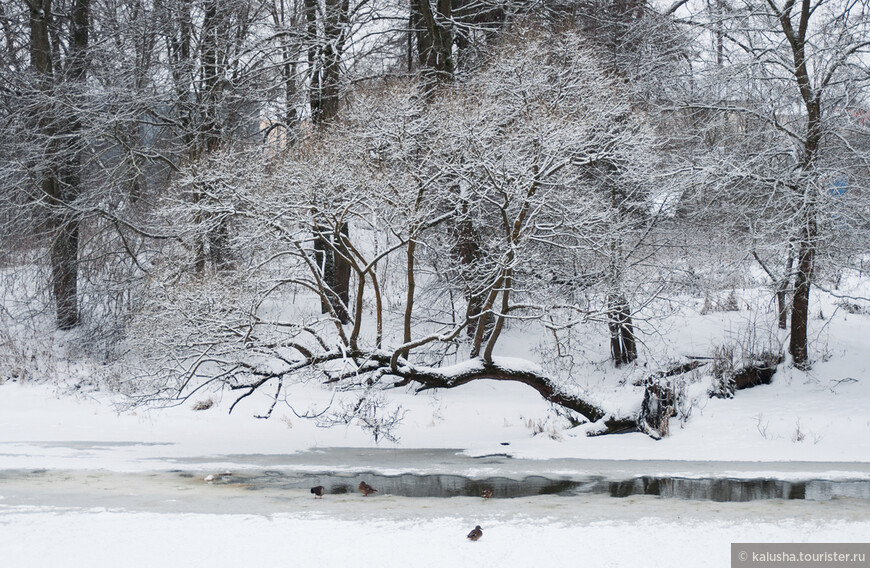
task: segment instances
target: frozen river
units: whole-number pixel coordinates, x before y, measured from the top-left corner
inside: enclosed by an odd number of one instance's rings
[[[839,515],[854,507],[857,519],[870,508],[870,464],[807,462],[724,462],[577,460],[572,459],[524,460],[498,455],[472,457],[455,450],[407,450],[335,448],[284,455],[232,455],[154,459],[156,463],[175,467],[126,472],[97,469],[0,469],[0,504],[7,506],[53,506],[65,508],[100,508],[155,512],[241,513],[268,514],[294,511],[329,510],[333,503],[351,503],[361,498],[355,488],[363,479],[379,490],[369,500],[392,504],[390,511],[428,509],[480,506],[482,489],[491,489],[494,497],[485,504],[494,513],[503,508],[516,512],[551,515],[558,511],[588,510],[591,503],[603,518],[627,509],[637,516],[668,510],[717,511],[727,502],[736,514],[740,502],[748,513],[763,514],[767,509],[798,514],[802,507],[816,515],[831,511]],[[318,484],[326,487],[326,498],[313,505],[309,488]],[[87,451],[87,443],[76,443],[75,450]]]
[[[730,542],[864,542],[870,532],[870,465],[858,463],[778,463],[572,460],[516,460],[501,455],[470,457],[453,450],[365,450],[341,448],[284,455],[226,455],[202,457],[156,458],[133,472],[101,469],[9,468],[0,470],[0,546],[6,567],[182,566],[299,565],[336,566],[527,566],[571,564],[590,558],[598,566],[730,566]],[[463,537],[475,524],[484,527],[484,539],[472,544]],[[361,479],[380,490],[367,498],[354,490]],[[308,488],[321,483],[329,491],[323,499],[314,499]],[[62,451],[109,451],[79,443]],[[482,487],[493,488],[493,499],[478,497]]]

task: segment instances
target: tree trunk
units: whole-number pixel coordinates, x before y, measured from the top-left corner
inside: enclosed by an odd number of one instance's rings
[[[456,223],[452,229],[455,241],[453,251],[459,262],[461,271],[465,273],[473,272],[476,264],[481,260],[482,254],[479,244],[479,236],[469,216],[466,203],[463,203],[463,216]],[[463,286],[463,294],[467,303],[466,316],[470,321],[466,329],[468,338],[473,338],[479,325],[487,326],[492,324],[487,322],[488,318],[479,316],[483,309],[485,294],[474,289],[474,277],[467,276]]]
[[[426,83],[425,89],[427,93],[432,93],[438,83],[452,79],[454,72],[452,18],[452,0],[410,0],[411,25],[416,37],[418,57]]]
[[[411,343],[412,337],[412,326],[413,322],[412,318],[416,285],[415,268],[415,260],[416,240],[412,237],[408,243],[406,254],[407,264],[407,284],[405,310],[403,324],[403,343],[407,344]],[[403,349],[400,354],[401,357],[407,358],[411,349]]]
[[[321,296],[321,313],[330,313],[331,303],[329,297],[331,286],[334,281],[334,257],[329,243],[328,234],[325,229],[320,227],[315,222],[314,229],[315,236],[313,245],[315,262],[319,269],[321,277],[324,287],[330,289],[324,289]]]
[[[78,263],[79,223],[76,214],[65,210],[64,196],[59,196],[57,210],[53,214],[53,238],[51,246],[51,274],[53,294],[56,306],[56,323],[59,329],[66,330],[71,329],[78,325],[79,319],[77,285]],[[48,182],[56,184],[56,178]]]
[[[50,209],[52,240],[50,249],[51,267],[51,287],[56,309],[56,324],[61,329],[70,329],[78,325],[80,318],[78,308],[78,283],[79,215],[70,207],[80,194],[83,144],[80,121],[72,110],[66,115],[58,115],[57,107],[49,104],[39,119],[40,127],[49,144],[46,153],[50,162],[44,165],[42,189]],[[40,78],[40,88],[45,96],[52,97],[55,89],[54,66],[50,26],[52,21],[51,0],[30,3],[31,62]],[[89,34],[90,8],[89,0],[76,0],[72,6],[67,71],[67,79],[76,84],[82,84],[86,78]]]
[[[349,303],[350,278],[351,268],[349,262],[341,255],[348,254],[337,240],[336,236],[330,233],[328,228],[315,225],[314,254],[316,263],[320,270],[322,283],[324,287],[321,297],[321,313],[334,313],[343,324],[349,323],[350,318],[346,307]],[[343,223],[340,228],[340,234],[348,235],[349,228],[347,223]],[[341,254],[335,254],[337,250],[342,251]]]
[[[335,249],[338,253],[334,252],[333,271],[334,280],[331,284],[336,296],[337,300],[334,307],[337,314],[342,323],[347,323],[350,321],[348,312],[346,306],[349,306],[349,298],[351,271],[351,267],[348,258],[349,252],[341,241],[341,238],[349,236],[349,224],[345,222],[339,226],[339,232],[335,237]]]
[[[326,11],[324,25],[325,43],[323,47],[322,78],[320,98],[320,122],[328,122],[338,115],[340,108],[340,70],[344,39],[348,22],[348,13],[349,7],[348,0],[326,0],[325,5]]]
[[[637,359],[637,351],[629,305],[623,294],[611,294],[608,298],[608,324],[611,336],[611,348],[612,356],[617,367],[631,362]]]
[[[228,25],[229,17],[225,8],[216,0],[210,0],[204,4],[203,20],[200,47],[201,71],[201,108],[202,118],[199,128],[198,139],[194,149],[195,158],[204,158],[218,151],[221,147],[224,134],[220,108],[224,95],[225,54],[221,50],[226,48],[220,43],[226,39],[221,37]],[[204,212],[197,215],[197,221],[207,225],[200,238],[195,265],[197,273],[202,273],[208,263],[213,269],[220,270],[229,266],[229,228],[225,219],[213,222],[214,213]],[[213,187],[203,183],[195,192],[195,201],[200,202],[205,201],[204,205],[206,209],[213,201],[208,195]]]
[[[789,311],[787,301],[787,295],[791,281],[791,274],[793,269],[794,259],[793,249],[790,247],[785,269],[783,276],[777,284],[776,295],[778,315],[778,328],[785,330],[788,326],[788,315]]]
[[[669,419],[676,416],[677,395],[673,386],[669,381],[650,381],[645,386],[645,392],[637,422],[639,430],[656,439],[660,439],[669,436]]]
[[[816,223],[814,212],[810,210],[805,215],[806,224],[799,245],[797,270],[795,276],[795,287],[792,308],[792,321],[789,351],[797,368],[806,369],[810,366],[808,355],[808,336],[809,302],[815,252]]]
[[[318,4],[317,0],[304,0],[303,10],[306,22],[306,40],[308,44],[307,52],[309,83],[309,96],[308,96],[312,119],[315,124],[319,123],[321,114],[320,105],[321,98],[320,91],[320,49],[318,36],[318,23],[317,18]]]
[[[556,383],[542,373],[528,369],[520,370],[511,368],[510,361],[496,357],[491,361],[486,361],[482,358],[473,358],[457,365],[461,370],[456,372],[448,367],[436,369],[430,367],[410,369],[406,377],[400,373],[396,376],[406,379],[399,384],[414,382],[420,385],[416,390],[445,389],[454,388],[478,380],[484,379],[517,382],[528,385],[538,392],[544,399],[556,405],[575,411],[591,422],[602,422],[603,428],[599,433],[609,433],[637,431],[637,416],[614,416],[591,401],[577,395],[565,393]],[[508,365],[502,365],[502,361],[507,361]]]
[[[338,115],[340,108],[340,74],[343,49],[349,23],[349,0],[325,0],[321,22],[318,21],[319,7],[316,0],[305,0],[303,8],[307,29],[309,75],[310,79],[309,97],[312,119],[315,125],[324,127]],[[343,324],[351,322],[348,311],[351,271],[351,266],[347,258],[349,254],[341,241],[342,237],[348,235],[349,223],[342,223],[335,234],[328,234],[314,223],[315,240],[314,245],[316,261],[321,268],[323,283],[325,288],[321,302],[322,313],[333,312]],[[323,36],[319,35],[322,26]]]
[[[319,22],[318,18],[319,8],[316,0],[305,0],[303,9],[305,14],[307,29],[309,75],[310,79],[309,100],[313,122],[317,125],[326,124],[336,117],[340,109],[340,75],[344,44],[349,24],[349,0],[325,0],[324,11]],[[323,35],[319,34],[322,28]]]
[[[809,21],[816,8],[809,0],[803,0],[798,13],[799,23],[796,29],[791,21],[794,2],[787,2],[782,11],[777,11],[781,26],[792,52],[794,66],[792,71],[807,114],[807,128],[803,146],[803,156],[800,165],[801,178],[795,195],[802,203],[802,213],[800,217],[800,236],[798,240],[797,265],[793,303],[791,333],[789,351],[797,368],[807,369],[810,365],[808,354],[807,331],[810,290],[816,245],[817,225],[813,188],[811,181],[822,139],[821,91],[814,88],[808,69],[806,52]],[[817,87],[822,90],[826,84],[823,80]]]

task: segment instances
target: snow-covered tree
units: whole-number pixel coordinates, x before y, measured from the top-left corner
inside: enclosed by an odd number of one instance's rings
[[[701,97],[689,106],[708,114],[701,130],[714,136],[708,139],[714,173],[727,193],[719,195],[732,204],[731,214],[755,233],[753,252],[774,281],[780,303],[780,318],[784,325],[786,292],[792,291],[789,350],[796,366],[810,366],[807,330],[810,294],[819,254],[833,237],[824,221],[834,209],[853,208],[865,203],[857,178],[866,178],[866,160],[860,156],[860,131],[854,118],[867,108],[868,54],[870,47],[870,19],[865,2],[772,1],[762,2],[723,2],[711,16],[706,7],[695,14],[694,24],[705,21],[716,40],[715,54],[700,63]],[[775,255],[784,268],[775,268],[770,255],[758,255],[756,248],[770,248],[775,243],[780,243]],[[853,188],[847,197],[842,189],[847,186]]]
[[[408,81],[362,91],[343,119],[276,155],[259,153],[263,171],[250,174],[255,158],[227,155],[206,173],[215,201],[236,226],[236,244],[246,260],[233,275],[202,279],[183,277],[169,264],[166,284],[157,288],[138,324],[147,353],[164,361],[156,392],[183,399],[207,384],[241,391],[243,397],[270,384],[282,398],[282,385],[317,377],[337,389],[358,388],[364,398],[384,389],[415,383],[418,389],[452,388],[483,377],[527,383],[550,401],[614,428],[633,421],[633,417],[611,416],[557,376],[548,376],[536,362],[500,356],[500,342],[515,324],[529,330],[565,329],[596,319],[623,326],[626,312],[614,312],[613,294],[618,294],[632,251],[656,218],[649,191],[655,177],[656,146],[654,133],[618,78],[604,70],[578,34],[524,30],[516,39],[502,43],[481,70],[464,81],[441,87],[438,98],[420,105],[421,86]],[[336,299],[315,253],[315,220],[335,255],[348,262],[355,283],[347,325],[333,308],[324,317],[316,307]],[[481,254],[467,265],[457,258],[455,228],[464,221],[473,224]],[[604,267],[595,279],[606,296],[599,307],[577,302],[572,291],[590,285],[588,263]],[[474,324],[476,333],[467,341],[462,331]]]

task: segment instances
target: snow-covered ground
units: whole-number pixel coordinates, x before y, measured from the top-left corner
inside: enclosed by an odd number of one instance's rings
[[[482,380],[456,389],[432,393],[392,392],[390,400],[408,411],[397,433],[401,443],[376,442],[356,426],[320,428],[279,405],[268,421],[254,418],[270,401],[252,396],[228,415],[226,400],[205,411],[193,411],[190,404],[173,408],[117,412],[107,399],[79,396],[58,396],[54,387],[7,382],[0,387],[0,468],[60,468],[136,470],[172,467],[173,457],[237,454],[287,454],[318,447],[461,448],[471,455],[506,453],[516,457],[539,459],[561,458],[669,460],[870,462],[870,375],[867,352],[853,345],[846,355],[816,364],[811,376],[783,364],[771,384],[738,392],[734,399],[724,400],[698,395],[688,421],[683,427],[674,419],[670,437],[658,442],[640,433],[587,438],[584,428],[565,429],[547,404],[525,385]],[[291,394],[291,399],[327,402],[329,393],[310,386]],[[78,449],[65,442],[80,442]]]
[[[323,429],[279,413],[268,421],[253,419],[250,412],[192,411],[189,407],[120,413],[98,400],[55,396],[49,387],[6,383],[0,387],[0,468],[13,477],[41,467],[57,472],[103,470],[119,472],[115,485],[96,479],[91,483],[75,481],[63,491],[0,478],[0,543],[5,565],[20,567],[175,566],[305,565],[318,566],[519,566],[594,564],[600,566],[730,566],[730,542],[862,542],[870,532],[870,507],[866,500],[717,503],[652,497],[548,496],[484,501],[476,498],[419,499],[391,496],[329,495],[321,501],[299,491],[271,499],[202,482],[202,474],[225,469],[263,467],[263,460],[280,469],[283,455],[313,447],[372,446],[371,438],[353,428]],[[508,452],[538,459],[541,469],[557,476],[569,473],[558,457],[676,460],[765,460],[770,463],[702,467],[675,460],[666,468],[670,473],[738,476],[749,467],[751,476],[807,475],[776,461],[791,460],[817,462],[808,474],[818,477],[870,478],[869,426],[866,379],[835,390],[792,378],[742,393],[732,400],[711,400],[670,438],[657,442],[639,434],[591,438],[562,431],[559,441],[535,432],[528,424],[549,420],[549,409],[519,385],[479,383],[433,397],[404,396],[409,413],[400,432],[403,447],[457,447],[479,454]],[[192,470],[198,477],[176,487],[166,486],[152,496],[136,477],[177,468]],[[792,440],[796,421],[820,439]],[[479,523],[485,535],[479,542],[467,542],[464,535]],[[663,463],[633,465],[637,472],[659,473]],[[767,437],[757,429],[757,414],[764,414]],[[830,462],[854,462],[847,473]],[[111,493],[129,496],[119,503],[105,497]],[[495,471],[477,469],[457,473],[484,475]],[[382,464],[385,474],[398,472],[390,462]],[[363,469],[379,469],[369,461]]]
[[[5,565],[27,567],[47,566],[88,567],[123,565],[130,568],[162,566],[204,566],[216,568],[246,566],[399,567],[512,567],[589,565],[613,567],[730,567],[730,542],[862,542],[870,532],[870,521],[849,521],[834,519],[812,519],[807,515],[786,519],[760,520],[753,514],[737,513],[737,519],[652,516],[633,519],[565,523],[545,517],[531,517],[518,513],[507,519],[485,515],[463,516],[444,510],[445,516],[403,520],[363,513],[352,519],[338,519],[325,515],[278,514],[274,515],[221,515],[137,513],[128,511],[30,509],[1,511],[0,516],[0,543]],[[483,527],[484,537],[477,542],[466,541],[465,535],[476,523]]]
[[[215,395],[215,405],[207,410],[193,411],[195,401],[173,408],[117,411],[111,395],[97,392],[70,394],[69,385],[30,384],[7,380],[0,385],[0,549],[3,567],[177,566],[302,565],[333,566],[517,566],[593,564],[599,566],[730,566],[730,542],[764,541],[864,542],[870,532],[870,508],[866,499],[718,503],[642,496],[619,499],[601,495],[555,496],[484,500],[469,497],[407,498],[383,493],[367,499],[357,494],[333,495],[315,502],[307,492],[260,492],[203,483],[204,474],[225,470],[332,468],[339,471],[450,473],[469,476],[537,474],[557,477],[601,470],[630,475],[659,475],[849,479],[870,479],[870,340],[870,316],[824,307],[828,319],[813,319],[815,366],[808,374],[783,363],[772,384],[741,391],[732,400],[708,399],[703,382],[694,385],[692,410],[684,426],[674,420],[670,436],[658,442],[642,434],[587,437],[583,426],[570,429],[525,385],[479,381],[453,390],[415,394],[410,391],[392,391],[389,401],[407,412],[397,432],[400,444],[376,443],[356,426],[320,428],[279,404],[268,421],[252,418],[270,404],[266,395],[246,398],[231,415],[226,412],[232,400]],[[370,457],[363,463],[318,462],[316,449],[377,447],[384,451],[418,448],[455,448],[466,457],[506,453],[515,458],[510,467],[462,465],[461,457],[439,463]],[[705,353],[712,344],[740,334],[751,314],[744,312],[701,315],[673,326],[666,338],[672,355]],[[637,391],[600,378],[608,369],[600,364],[587,367],[582,385],[611,406],[637,404]],[[288,393],[297,411],[327,403],[331,394],[317,385],[299,385]],[[485,534],[479,542],[467,542],[464,535],[479,523]],[[170,470],[190,471],[194,478],[167,478]],[[639,366],[636,377],[650,372]]]

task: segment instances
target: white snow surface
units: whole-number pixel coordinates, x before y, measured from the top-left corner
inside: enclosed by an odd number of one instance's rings
[[[741,391],[732,399],[721,400],[700,395],[685,426],[673,419],[670,437],[657,441],[638,433],[610,436],[586,437],[585,426],[565,429],[566,424],[554,417],[548,404],[526,385],[483,380],[450,390],[415,394],[411,391],[391,392],[390,401],[408,412],[397,432],[400,443],[377,442],[356,426],[323,428],[298,417],[280,403],[269,420],[253,418],[270,404],[266,397],[251,396],[228,415],[229,400],[220,401],[210,410],[194,411],[191,404],[172,408],[116,412],[108,396],[59,396],[54,387],[7,382],[0,386],[0,469],[24,468],[99,469],[134,471],[172,467],[172,459],[181,457],[238,454],[287,454],[321,447],[458,448],[473,456],[500,453],[531,459],[573,458],[627,460],[870,462],[870,383],[865,354],[816,364],[812,376],[783,364],[771,384]],[[317,386],[301,385],[291,390],[290,399],[325,404],[331,395]],[[612,400],[632,401],[641,395],[628,389]],[[856,380],[838,384],[838,380],[848,377]]]
[[[566,465],[565,459],[601,460],[632,475],[655,475],[851,479],[870,479],[870,316],[826,309],[828,320],[813,320],[815,364],[809,373],[782,363],[772,384],[741,391],[731,400],[708,399],[703,382],[689,385],[695,402],[686,424],[673,420],[670,436],[658,442],[642,434],[586,437],[586,425],[572,428],[526,385],[482,380],[455,389],[415,394],[412,389],[390,392],[389,401],[407,412],[397,432],[399,444],[377,443],[357,426],[318,428],[279,403],[269,421],[253,418],[271,403],[266,394],[250,396],[228,414],[233,399],[216,393],[212,409],[193,411],[194,400],[175,408],[117,411],[109,393],[70,394],[69,385],[0,383],[0,562],[9,567],[210,566],[524,566],[593,564],[599,566],[730,566],[730,542],[866,542],[870,529],[870,510],[866,500],[836,499],[825,502],[761,501],[746,503],[716,503],[648,497],[617,499],[604,496],[494,499],[334,495],[315,501],[308,494],[290,493],[267,502],[253,492],[214,487],[201,480],[209,473],[262,468],[263,459],[282,470],[282,456],[333,448],[453,448],[470,456],[503,454],[534,461],[536,470],[555,477],[576,474],[583,462]],[[673,354],[701,354],[728,333],[739,334],[739,314],[715,314],[674,325],[667,338]],[[636,407],[641,391],[607,381],[608,366],[598,364],[587,367],[574,383],[613,412]],[[456,471],[420,462],[416,468],[346,464],[329,466],[336,471],[377,471],[383,474],[439,472],[478,477],[511,473],[483,463]],[[156,497],[134,483],[136,476],[160,476],[173,469],[191,470],[197,477],[185,484],[164,486]],[[297,411],[323,406],[332,394],[317,384],[294,385],[287,394]],[[127,505],[104,505],[102,477],[88,472],[107,472],[131,483],[111,490],[138,499]],[[27,477],[32,470],[79,473],[63,488],[40,485]],[[525,350],[508,348],[511,367],[539,368],[523,361]],[[480,542],[468,542],[464,535],[478,523],[485,529]],[[650,368],[636,367],[633,377],[641,377],[661,366],[650,360]]]
[[[540,522],[520,516],[510,519],[480,519],[478,523],[459,517],[398,521],[380,519],[352,520],[282,515],[168,515],[97,510],[69,512],[24,510],[0,513],[0,547],[9,566],[123,566],[131,568],[161,566],[207,566],[211,568],[247,566],[408,567],[492,567],[568,566],[589,564],[612,567],[730,566],[730,542],[780,542],[798,540],[812,542],[861,541],[869,533],[870,522],[794,520],[782,521],[711,520],[691,523],[681,519],[642,518],[636,521],[612,520],[578,524]],[[479,542],[468,542],[463,536],[476,524],[482,525],[485,534]]]

